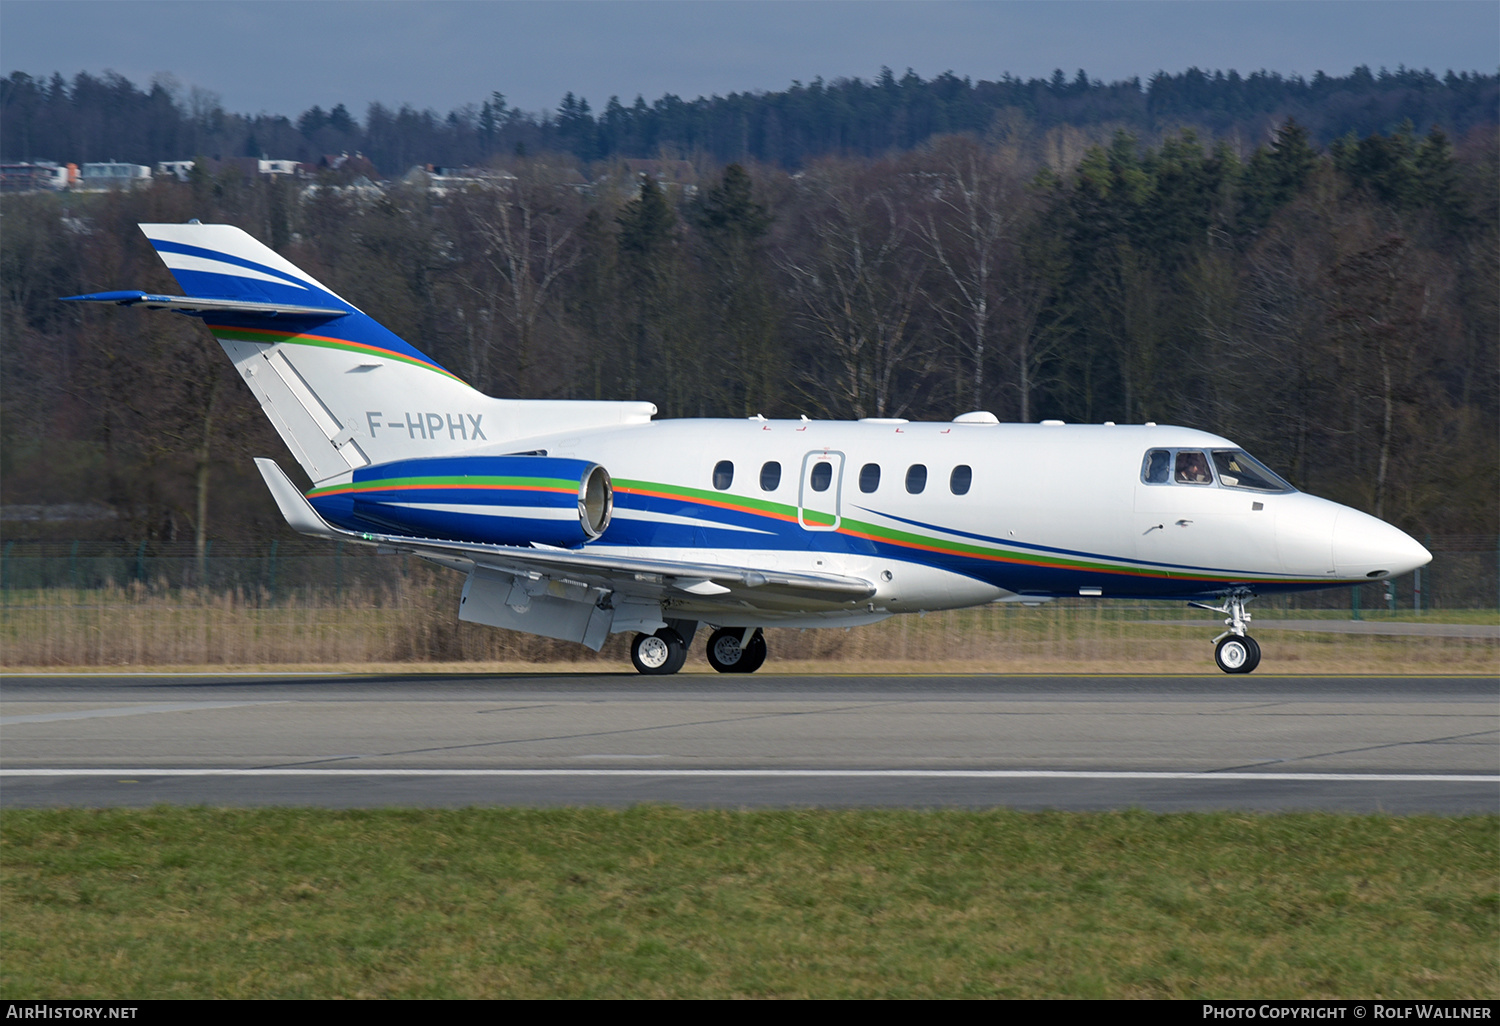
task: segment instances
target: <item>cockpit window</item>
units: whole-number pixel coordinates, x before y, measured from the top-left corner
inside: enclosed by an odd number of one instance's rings
[[[1212,484],[1212,478],[1207,460],[1203,452],[1195,450],[1181,450],[1176,455],[1174,480],[1178,483],[1189,484]]]
[[[1162,485],[1171,484],[1212,485],[1216,482],[1221,487],[1271,493],[1287,493],[1297,490],[1243,450],[1227,449],[1207,451],[1194,449],[1152,449],[1147,451],[1142,464],[1141,479],[1145,484]]]
[[[1289,492],[1294,490],[1289,484],[1242,450],[1212,450],[1214,467],[1217,471],[1220,483],[1226,487],[1266,492]]]
[[[1148,452],[1143,469],[1143,479],[1146,483],[1155,484],[1165,484],[1170,482],[1170,453],[1164,449],[1153,449]]]

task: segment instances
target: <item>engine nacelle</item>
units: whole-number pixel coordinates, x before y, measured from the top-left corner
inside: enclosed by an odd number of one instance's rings
[[[602,466],[582,460],[539,456],[466,456],[403,460],[354,470],[351,483],[314,489],[306,494],[314,509],[329,522],[346,530],[427,538],[522,546],[534,543],[573,548],[598,538],[609,525],[613,506],[612,480]]]

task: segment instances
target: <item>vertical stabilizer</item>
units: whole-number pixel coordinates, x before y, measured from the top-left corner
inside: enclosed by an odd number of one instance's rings
[[[187,295],[154,295],[137,290],[94,293],[64,299],[173,311],[201,318],[226,351],[292,453],[316,484],[365,466],[420,458],[497,453],[532,448],[526,440],[589,429],[645,423],[657,410],[651,403],[496,399],[479,392],[263,244],[235,226],[190,224],[144,224],[140,226]]]
[[[494,442],[501,418],[499,401],[483,395],[247,233],[230,225],[146,224],[141,228],[189,297],[241,303],[242,307],[198,312],[228,354],[280,434],[315,483],[369,464],[401,459],[455,454]],[[254,309],[277,304],[328,311],[314,315]]]

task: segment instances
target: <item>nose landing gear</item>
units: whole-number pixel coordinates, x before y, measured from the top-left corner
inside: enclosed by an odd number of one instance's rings
[[[1215,661],[1222,671],[1233,674],[1251,673],[1259,664],[1261,657],[1260,645],[1247,634],[1247,626],[1253,617],[1245,609],[1246,604],[1254,597],[1250,592],[1240,591],[1227,596],[1224,606],[1216,607],[1196,602],[1188,603],[1192,606],[1227,615],[1224,624],[1229,628],[1216,638]]]
[[[1250,673],[1259,663],[1261,654],[1259,645],[1253,638],[1230,635],[1220,640],[1215,651],[1215,660],[1220,669],[1227,673]]]

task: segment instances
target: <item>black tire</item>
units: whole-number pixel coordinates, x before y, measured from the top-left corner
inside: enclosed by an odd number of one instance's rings
[[[757,629],[750,641],[745,647],[745,655],[741,665],[736,671],[742,673],[753,673],[761,667],[767,657],[768,647],[761,630]]]
[[[723,673],[750,673],[759,668],[766,658],[767,648],[762,632],[757,628],[748,642],[741,644],[743,628],[722,628],[711,634],[706,647],[706,656],[711,666],[717,671]]]
[[[678,672],[685,662],[687,653],[685,645],[680,635],[672,628],[663,628],[651,635],[637,634],[631,644],[631,660],[639,673],[650,675],[668,675]]]
[[[1252,673],[1258,666],[1261,659],[1261,648],[1253,638],[1247,636],[1243,639],[1250,651],[1250,656],[1245,667],[1241,672],[1246,673]]]
[[[711,667],[719,673],[731,673],[736,672],[746,653],[741,643],[742,629],[721,628],[711,633],[706,646],[706,657]]]
[[[1220,641],[1215,650],[1215,662],[1224,673],[1241,674],[1251,672],[1258,663],[1260,654],[1258,644],[1247,636],[1229,635]]]

